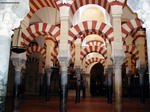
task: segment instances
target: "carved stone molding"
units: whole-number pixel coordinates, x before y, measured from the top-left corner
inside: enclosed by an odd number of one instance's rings
[[[12,52],[11,59],[13,63],[13,64],[15,67],[15,71],[21,71],[21,70],[25,65],[27,58],[26,57],[26,53],[17,54]]]

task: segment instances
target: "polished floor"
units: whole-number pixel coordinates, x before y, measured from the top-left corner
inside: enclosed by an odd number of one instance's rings
[[[71,96],[69,97],[68,98],[68,112],[114,112],[114,103],[110,104],[107,103],[107,99],[104,97],[91,97],[81,98],[81,102],[79,104],[75,104],[75,98]],[[59,98],[57,97],[51,97],[50,101],[46,102],[44,99],[44,98],[37,97],[33,96],[35,97],[26,97],[25,99],[20,102],[19,111],[16,112],[59,112]],[[137,98],[133,98],[129,99],[127,98],[123,98],[123,112],[150,112],[150,99],[146,99],[146,100],[145,104],[141,104],[139,99]],[[13,102],[8,100],[6,108],[6,112],[12,112],[12,109],[10,105]]]

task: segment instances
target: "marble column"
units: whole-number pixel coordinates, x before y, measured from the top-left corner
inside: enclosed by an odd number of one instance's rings
[[[29,11],[29,1],[27,0],[23,0],[25,1],[20,1],[19,4],[13,4],[8,6],[8,4],[0,4],[0,55],[0,62],[4,64],[0,64],[0,108],[1,112],[4,112],[5,110],[5,100],[7,85],[8,70],[9,62],[10,53],[11,37],[12,33],[13,35],[12,29],[19,27],[21,19],[22,21],[25,16],[26,16]],[[15,2],[15,0],[13,0],[12,3]]]
[[[143,35],[139,35],[137,35],[142,37],[140,37],[135,41],[136,47],[139,53],[138,52],[139,60],[139,65],[146,65],[146,54],[145,49],[146,51],[145,44],[145,37],[142,36],[144,36],[144,33],[144,31],[137,31],[140,32],[142,34],[143,34]]]
[[[61,5],[59,8],[60,10],[60,19],[61,23],[60,32],[60,39],[59,46],[58,59],[61,67],[61,71],[60,75],[61,75],[60,83],[61,81],[60,85],[61,89],[60,94],[60,112],[67,112],[67,96],[68,92],[67,88],[68,82],[67,70],[69,65],[69,61],[71,56],[70,51],[71,46],[68,43],[68,37],[69,39],[68,31],[70,28],[70,17],[69,19],[70,13],[70,7],[68,5],[72,3],[69,2],[73,2],[71,1],[66,1],[65,3],[69,3],[67,5],[65,5],[64,2],[58,1],[57,3],[60,4],[59,2],[61,2]]]
[[[51,79],[51,75],[52,71],[51,67],[53,67],[53,62],[51,60],[52,56],[51,58],[51,54],[54,48],[54,42],[51,40],[46,40],[46,63],[45,67],[46,75],[46,79],[47,83],[46,88],[46,101],[48,101],[50,97],[50,87],[51,81],[50,83]]]
[[[75,42],[75,68],[77,77],[76,88],[76,103],[80,103],[80,96],[81,82],[81,61],[80,57],[81,45],[81,39],[77,39]]]
[[[11,60],[12,60],[14,67],[15,65],[15,69],[14,84],[14,112],[16,112],[18,110],[19,102],[21,95],[21,90],[19,89],[23,88],[21,86],[22,81],[21,83],[22,79],[22,71],[21,71],[26,62],[26,53],[17,54],[12,52],[11,56]]]
[[[81,87],[80,89],[81,85],[81,76],[80,71],[81,73],[80,67],[75,66],[77,67],[75,67],[77,77],[76,86],[76,103],[80,103],[80,91]]]
[[[132,93],[131,80],[133,74],[131,70],[127,72],[127,86],[128,94],[128,98],[131,98]]]
[[[46,79],[47,83],[46,92],[46,101],[49,101],[50,95],[50,91],[51,79],[51,75],[52,71],[51,67],[48,68],[47,66],[46,71]]]
[[[127,89],[128,87],[128,98],[132,97],[131,96],[131,90],[132,92],[131,87],[131,80],[132,72],[132,68],[131,55],[130,53],[126,53],[128,64],[128,65],[126,69],[127,78],[128,82]]]
[[[144,65],[142,65],[138,68],[139,76],[140,90],[140,100],[143,105],[145,102],[145,94],[144,89],[145,91],[144,79],[144,75],[146,68]]]
[[[117,5],[112,5],[111,8],[112,24],[113,28],[114,40],[112,43],[112,56],[114,68],[114,73],[115,73],[114,77],[115,89],[115,111],[118,112],[122,112],[122,76],[121,67],[125,56],[123,46],[122,36],[121,23],[122,7]]]
[[[147,45],[148,63],[149,78],[149,86],[150,84],[150,10],[149,12],[150,8],[150,1],[148,0],[142,0],[136,1],[136,2],[132,0],[128,0],[127,3],[133,12],[137,13],[139,20],[140,18],[143,22],[143,28],[146,28],[146,41]]]
[[[40,82],[39,87],[39,96],[42,96],[44,92],[42,91],[44,91],[43,88],[43,79],[45,71],[44,72],[43,61],[43,57],[41,55],[39,58],[39,65],[38,74]]]
[[[81,72],[82,82],[82,97],[85,98],[86,96],[86,76],[85,71],[83,71]]]
[[[61,74],[60,78],[61,76],[60,81],[60,112],[67,112],[67,104],[68,90],[68,75],[67,70],[68,68],[67,67],[69,66],[69,62],[66,58],[60,57],[59,60],[61,67],[60,73],[61,71],[60,76]]]
[[[115,75],[114,79],[115,77],[115,112],[122,112],[123,108],[122,110],[122,75],[121,68],[123,60],[123,58],[122,58],[118,60],[115,60],[114,69]]]
[[[113,74],[113,67],[112,66],[108,66],[107,71],[107,77],[106,75],[107,79],[107,93],[108,97],[107,95],[107,101],[108,103],[112,103],[112,96],[113,92],[112,94],[113,90],[113,85],[111,84],[113,84],[112,80],[113,76],[112,78]]]

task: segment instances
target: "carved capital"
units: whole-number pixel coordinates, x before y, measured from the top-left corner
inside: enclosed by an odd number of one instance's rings
[[[144,65],[140,65],[140,68],[139,66],[138,71],[140,75],[144,75],[145,69],[146,71],[146,66]]]
[[[134,74],[133,73],[130,69],[127,73],[127,76],[130,77]]]
[[[69,62],[70,58],[68,57],[59,57],[58,59],[61,66],[61,71],[67,71],[69,64]]]
[[[15,65],[15,70],[17,71],[21,71],[21,70],[25,65],[27,58],[26,57],[26,53],[20,53],[22,54],[13,53],[12,51],[11,59],[13,63],[14,67]]]
[[[113,74],[113,66],[108,66],[107,70],[108,76],[112,76]]]
[[[15,67],[15,71],[21,71],[21,70],[25,64],[26,60],[22,60],[21,58],[21,60],[16,58],[17,59],[14,59],[12,60],[13,64]]]
[[[46,67],[45,70],[47,74],[51,74],[52,70],[52,68],[50,67]]]
[[[124,58],[124,56],[117,56],[119,57],[115,56],[113,60],[113,64],[115,68],[121,68]]]
[[[150,28],[150,10],[149,12],[150,8],[150,1],[148,0],[128,0],[127,3],[132,10],[134,12],[138,14],[138,18],[142,20],[144,22],[143,27],[147,29],[148,28]]]
[[[75,70],[77,74],[80,74],[81,73],[81,69],[80,66],[75,66]]]
[[[17,0],[12,0],[12,1],[8,3],[6,2],[2,2],[4,3],[0,5],[0,33],[4,34],[8,34],[8,32],[10,36],[11,35],[13,34],[12,29],[19,27],[20,23],[20,21],[22,21],[29,11],[29,0],[23,0],[23,1],[21,0],[17,2],[15,1]],[[4,5],[3,7],[1,6]]]

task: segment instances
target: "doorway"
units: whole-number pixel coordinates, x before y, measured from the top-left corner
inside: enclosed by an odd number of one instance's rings
[[[104,81],[105,83],[104,69],[103,65],[100,63],[98,63],[94,65],[91,69],[90,74],[91,74],[90,79],[90,92],[91,96],[104,96],[105,94],[105,88]]]

